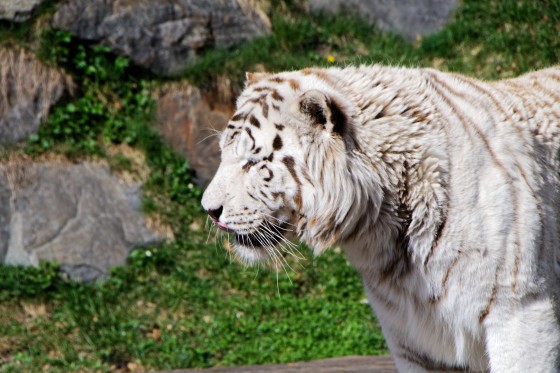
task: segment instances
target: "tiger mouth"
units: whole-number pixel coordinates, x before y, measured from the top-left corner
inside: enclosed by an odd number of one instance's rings
[[[264,248],[264,246],[260,238],[254,233],[249,233],[247,234],[235,234],[235,240],[236,244],[241,245],[247,247],[258,249]]]
[[[284,237],[284,232],[286,232],[288,224],[287,222],[283,222],[279,225],[274,225],[266,221],[265,221],[252,232],[246,233],[235,233],[235,242],[239,245],[251,248],[260,249],[267,247],[276,246]]]

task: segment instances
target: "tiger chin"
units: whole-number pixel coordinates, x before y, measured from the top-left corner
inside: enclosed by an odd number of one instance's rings
[[[403,372],[452,371],[477,372],[560,372],[560,242],[558,154],[560,135],[560,66],[530,73],[517,78],[490,83],[431,69],[407,69],[377,66],[313,69],[272,74],[248,72],[245,89],[237,100],[237,109],[220,138],[221,165],[201,201],[218,228],[236,235],[235,251],[242,260],[253,262],[281,259],[282,251],[293,252],[289,240],[294,238],[307,242],[317,254],[337,244],[361,275],[368,300],[378,318],[398,371]]]

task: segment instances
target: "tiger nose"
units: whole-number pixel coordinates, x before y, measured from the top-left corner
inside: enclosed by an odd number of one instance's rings
[[[219,221],[219,219],[223,211],[223,206],[221,206],[217,209],[211,209],[207,210],[207,212],[211,218],[215,221]]]

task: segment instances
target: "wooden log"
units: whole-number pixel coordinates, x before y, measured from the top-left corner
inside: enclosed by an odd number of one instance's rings
[[[166,371],[153,373],[253,373],[257,372],[272,373],[352,373],[398,373],[390,356],[347,356],[349,357],[332,358],[308,362],[302,362],[283,364],[262,365],[229,367],[221,367],[199,370],[194,369]]]

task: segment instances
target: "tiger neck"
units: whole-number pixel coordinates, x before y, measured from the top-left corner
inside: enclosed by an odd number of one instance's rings
[[[439,229],[443,225],[448,196],[444,193],[448,172],[448,162],[446,148],[447,141],[438,112],[430,96],[427,81],[418,71],[380,67],[374,72],[358,68],[340,72],[348,79],[338,81],[346,95],[353,100],[357,113],[352,119],[357,141],[363,154],[370,161],[371,169],[381,184],[383,198],[376,221],[366,214],[356,222],[362,232],[350,236],[344,243],[354,248],[358,265],[375,262],[381,276],[399,278],[409,271],[413,262],[422,262],[437,238]]]

